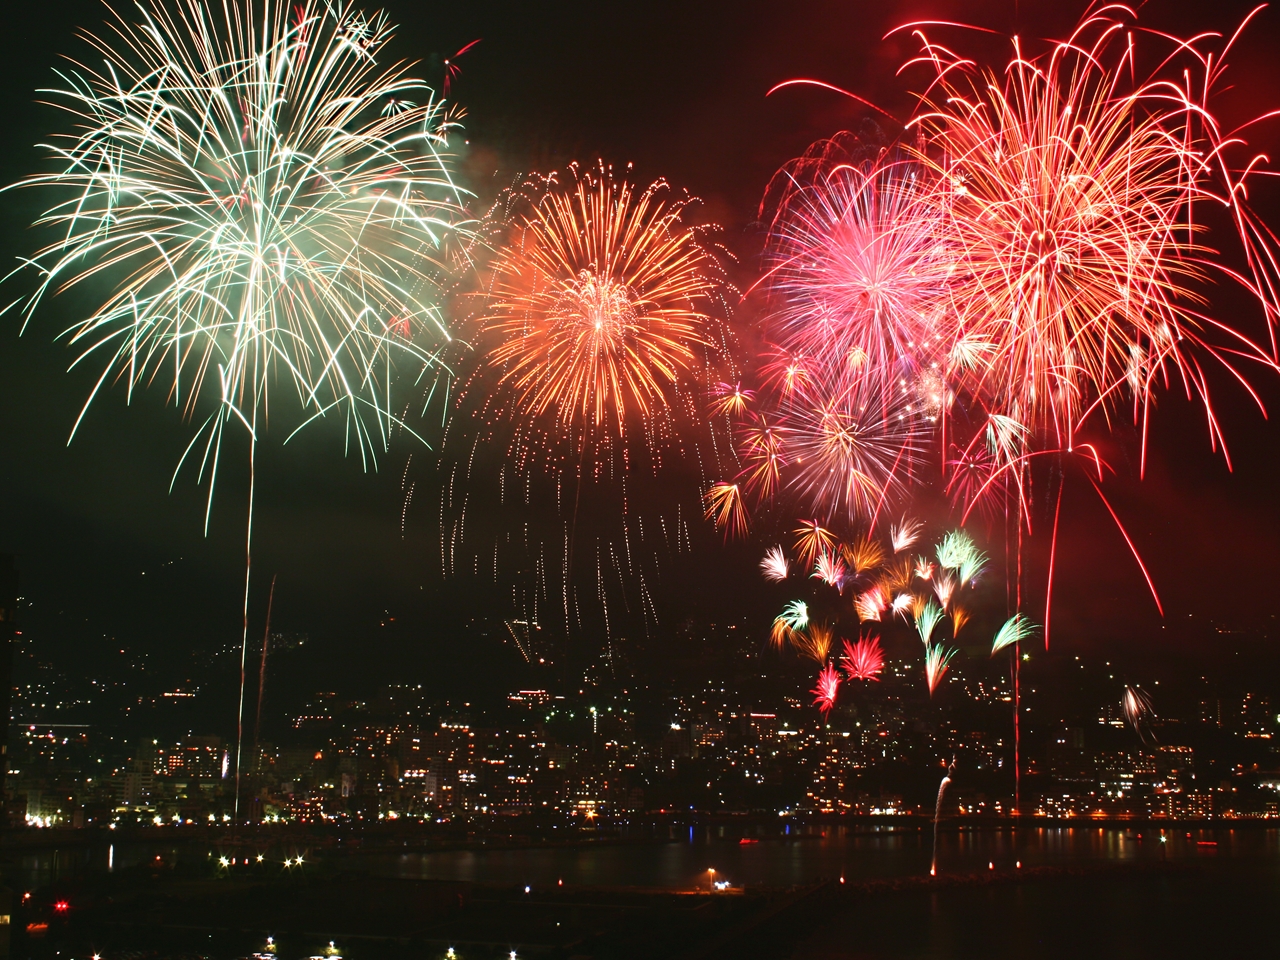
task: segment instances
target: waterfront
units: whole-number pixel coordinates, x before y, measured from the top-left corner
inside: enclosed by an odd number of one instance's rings
[[[933,863],[932,827],[857,827],[814,825],[788,833],[757,836],[753,832],[691,827],[683,839],[660,843],[451,850],[362,855],[357,860],[371,872],[382,876],[507,884],[632,886],[682,889],[707,885],[713,868],[717,879],[736,885],[786,887],[840,877],[855,881],[928,875]],[[1209,857],[1280,858],[1280,829],[1195,829],[1037,826],[999,829],[951,824],[939,827],[936,866],[939,874],[1052,866],[1088,863],[1199,859]]]
[[[857,957],[1192,956],[1210,942],[1243,948],[1261,937],[1280,902],[1280,830],[1258,826],[1181,830],[1166,827],[1024,826],[1014,829],[943,823],[937,846],[938,876],[929,876],[933,851],[931,827],[819,824],[725,825],[667,826],[680,840],[614,838],[609,840],[394,851],[349,843],[308,848],[303,863],[282,864],[300,855],[277,845],[125,842],[32,850],[10,858],[9,867],[33,881],[31,901],[16,917],[22,929],[40,929],[23,945],[27,955],[45,960],[95,953],[107,960],[139,955],[231,960],[261,949],[274,936],[280,960],[301,960],[332,947],[350,960],[442,958],[450,946],[465,960],[508,957],[687,958]],[[732,886],[714,895],[707,892],[713,877]]]
[[[372,838],[284,839],[266,832],[232,843],[227,839],[132,840],[13,850],[6,869],[9,883],[31,889],[85,875],[110,873],[158,862],[188,870],[210,866],[223,854],[238,861],[227,873],[239,877],[238,867],[266,877],[287,872],[356,871],[379,877],[505,885],[553,885],[693,889],[708,885],[708,869],[733,886],[791,887],[839,877],[859,881],[927,875],[934,864],[934,836],[931,824],[754,824],[642,826],[607,836],[547,841],[495,839],[467,844],[397,840],[379,844]],[[1280,829],[1250,825],[1232,827],[1047,825],[993,826],[945,822],[937,830],[936,867],[939,874],[1109,862],[1202,861],[1208,858],[1267,859],[1280,863]],[[307,862],[290,868],[284,862],[302,856]]]

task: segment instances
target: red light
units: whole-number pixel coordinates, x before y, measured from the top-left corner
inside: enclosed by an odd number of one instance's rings
[[[56,911],[61,912],[66,912],[69,908],[69,903],[66,901],[57,901],[54,906]]]

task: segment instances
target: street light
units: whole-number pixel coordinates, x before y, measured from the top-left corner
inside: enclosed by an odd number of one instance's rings
[[[714,876],[716,872],[714,868],[708,868],[709,878],[709,892],[714,892]]]

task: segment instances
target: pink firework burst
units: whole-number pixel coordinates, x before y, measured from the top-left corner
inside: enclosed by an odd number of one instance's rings
[[[950,339],[947,332],[946,291],[956,260],[948,251],[942,210],[929,195],[929,177],[918,163],[909,159],[859,160],[868,148],[847,133],[818,143],[776,175],[765,203],[775,200],[770,243],[766,251],[766,285],[774,319],[789,350],[828,370],[856,371],[864,365],[887,376],[909,376],[945,355]]]

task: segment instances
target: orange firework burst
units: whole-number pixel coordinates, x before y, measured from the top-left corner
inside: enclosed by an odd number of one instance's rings
[[[791,641],[797,652],[821,664],[826,664],[833,640],[833,632],[829,627],[810,623],[804,632],[794,632],[791,637]]]
[[[820,555],[831,551],[836,543],[835,535],[829,530],[825,528],[815,519],[799,521],[803,524],[792,532],[796,538],[796,549],[804,566],[812,568]]]
[[[742,501],[740,487],[736,484],[716,483],[709,489],[704,498],[706,505],[705,516],[714,521],[717,527],[724,530],[726,538],[733,536],[745,536],[748,528],[748,517]]]
[[[682,222],[687,203],[664,200],[666,185],[662,180],[637,193],[629,182],[617,180],[603,163],[590,173],[571,168],[571,182],[562,186],[551,176],[493,264],[484,331],[497,342],[489,349],[490,362],[502,370],[501,381],[515,390],[516,413],[525,418],[547,418],[554,433],[574,438],[581,449],[596,437],[623,438],[628,424],[666,407],[681,379],[694,368],[717,297],[719,264],[700,242],[696,229]]]

